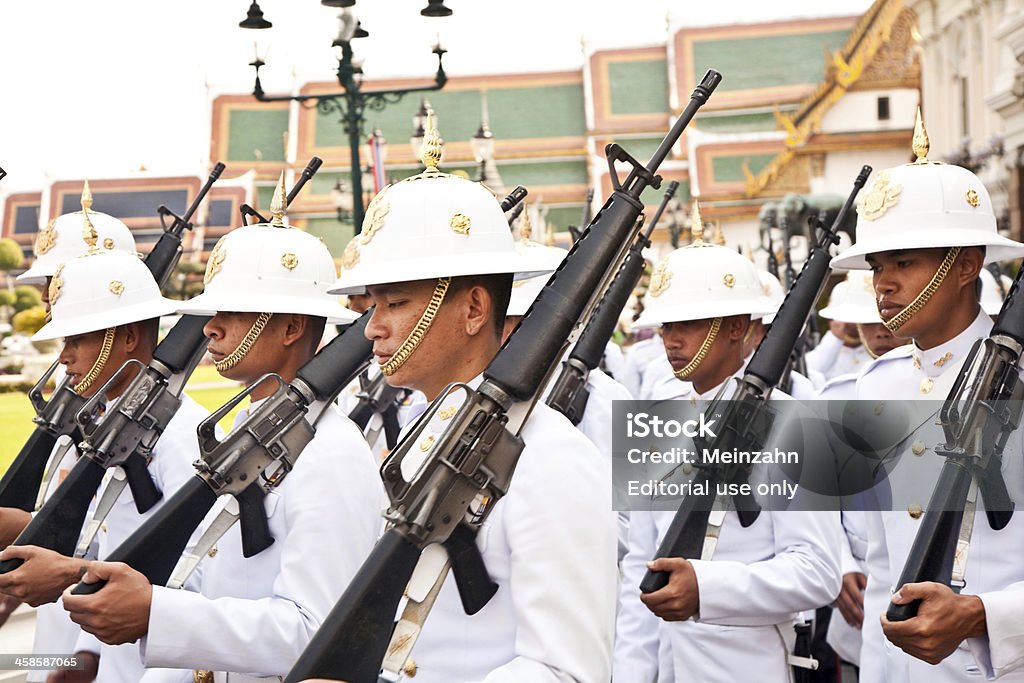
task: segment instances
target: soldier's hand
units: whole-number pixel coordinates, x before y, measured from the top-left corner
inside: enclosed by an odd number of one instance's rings
[[[680,558],[658,558],[646,566],[653,571],[670,572],[668,584],[663,588],[652,593],[641,595],[641,599],[651,612],[660,618],[669,621],[684,621],[699,613],[699,589],[695,573],[691,564],[688,560]]]
[[[0,575],[0,592],[26,602],[34,607],[55,601],[61,594],[63,590],[77,581],[81,571],[88,562],[67,557],[53,551],[35,546],[9,546],[0,553],[0,560],[7,560],[17,558],[24,560],[23,564],[15,570]]]
[[[900,622],[890,622],[883,613],[881,620],[883,630],[887,638],[906,653],[933,665],[937,664],[950,655],[965,638],[983,636],[987,631],[983,602],[977,596],[956,594],[947,585],[931,582],[905,584],[891,599],[896,604],[904,604],[917,600],[922,600],[916,617]]]
[[[0,627],[2,627],[7,621],[12,613],[21,604],[21,600],[10,596],[0,596]]]
[[[74,669],[59,669],[50,673],[45,683],[90,683],[95,680],[98,673],[98,668],[99,658],[97,654],[89,651],[79,651],[75,655],[83,665],[82,670]]]
[[[80,625],[85,631],[94,635],[106,644],[117,645],[136,641],[148,632],[150,608],[152,597],[152,587],[145,576],[123,563],[91,562],[82,579],[86,584],[106,579],[106,585],[93,595],[73,595],[70,589],[63,593],[63,606],[69,613],[71,620]]]
[[[864,614],[863,608],[864,602],[864,590],[866,586],[867,577],[862,572],[851,572],[843,575],[841,591],[835,603],[846,622],[857,629],[862,629]]]

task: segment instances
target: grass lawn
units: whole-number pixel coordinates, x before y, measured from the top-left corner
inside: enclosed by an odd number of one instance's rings
[[[31,418],[35,416],[26,393],[0,393],[0,473],[6,470],[34,428]],[[193,374],[186,388],[187,393],[195,400],[208,410],[212,411],[225,403],[240,391],[241,387],[234,383],[226,383],[211,365],[201,365]],[[225,432],[230,428],[237,410],[248,404],[245,400],[220,423]],[[206,388],[190,388],[198,385]]]

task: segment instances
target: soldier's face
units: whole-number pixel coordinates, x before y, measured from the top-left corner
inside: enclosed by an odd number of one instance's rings
[[[903,344],[902,340],[898,340],[882,323],[872,323],[868,324],[857,324],[859,335],[870,352],[875,357],[880,356]]]
[[[387,380],[390,385],[421,390],[431,399],[452,379],[453,364],[461,363],[460,355],[464,350],[465,329],[459,324],[461,313],[459,293],[449,290],[428,332],[406,361]],[[437,284],[437,280],[422,280],[368,287],[368,291],[376,305],[365,332],[366,337],[374,342],[373,351],[375,362],[385,365],[399,349],[412,332],[428,304]]]
[[[65,365],[67,375],[72,386],[77,385],[93,366],[99,356],[104,341],[105,329],[92,332],[66,337],[58,360]],[[93,396],[99,389],[129,358],[126,343],[125,331],[123,327],[117,329],[109,357],[98,377],[81,395]],[[109,394],[114,397],[121,392],[114,387]]]
[[[947,252],[945,248],[898,250],[870,254],[866,257],[873,273],[873,285],[880,314],[883,320],[888,321],[906,307],[926,288],[937,271]],[[924,307],[895,333],[899,337],[916,339],[929,330],[943,327],[944,318],[955,304],[958,292],[952,270],[949,275]]]
[[[719,333],[704,359],[693,372],[687,380],[693,383],[698,392],[702,393],[717,385],[737,369],[742,360],[740,356],[742,344],[731,345],[724,342],[728,339],[738,336],[733,326],[738,316],[723,318]],[[675,372],[681,370],[696,356],[707,337],[714,319],[702,319],[693,321],[674,322],[663,325],[661,331],[667,357]],[[742,325],[738,335],[742,336],[746,329],[746,325]]]
[[[270,319],[263,331],[240,361],[232,367],[219,372],[226,378],[248,384],[267,372],[280,372],[281,368],[279,327],[287,324],[287,315],[273,315]],[[208,352],[215,361],[220,361],[236,350],[245,337],[260,314],[245,312],[218,312],[204,327],[204,333],[209,340]],[[252,393],[253,400],[264,397],[267,388],[262,386],[260,391]]]

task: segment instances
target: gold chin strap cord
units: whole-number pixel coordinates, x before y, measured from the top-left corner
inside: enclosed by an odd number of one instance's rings
[[[422,342],[432,323],[451,283],[451,277],[445,277],[438,280],[430,300],[424,311],[409,335],[388,361],[380,366],[381,372],[386,376],[390,376],[399,370]]]
[[[104,369],[109,359],[116,333],[116,328],[111,327],[105,330],[101,348],[95,362],[87,373],[78,383],[75,387],[75,392],[81,395],[93,385]]]
[[[955,260],[961,251],[961,247],[956,246],[949,249],[939,267],[926,287],[917,295],[913,301],[897,314],[883,324],[894,334],[925,306],[944,281]]]
[[[722,317],[717,317],[712,320],[711,326],[707,335],[696,354],[687,365],[678,371],[674,371],[674,375],[681,380],[687,380],[703,361],[707,355],[719,332],[722,321]]]
[[[247,354],[255,343],[269,321],[272,315],[271,313],[261,313],[255,321],[237,347],[231,353],[220,360],[213,362],[217,371],[222,373],[230,369],[239,363]]]

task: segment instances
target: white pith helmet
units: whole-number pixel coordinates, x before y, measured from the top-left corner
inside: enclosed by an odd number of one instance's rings
[[[673,322],[688,321],[747,314],[754,318],[759,318],[777,311],[777,305],[766,295],[757,270],[750,261],[732,249],[702,242],[700,228],[694,230],[695,243],[671,252],[655,266],[644,301],[644,309],[633,328],[651,328]],[[695,199],[693,226],[702,226]]]
[[[765,325],[769,325],[773,323],[775,316],[785,297],[786,293],[782,283],[773,275],[767,271],[759,270],[758,273],[764,294],[775,304],[775,311],[762,317],[762,321]]]
[[[514,281],[506,316],[523,316],[532,305],[549,279],[550,275],[546,273],[535,277]],[[540,263],[545,270],[551,271],[556,270],[568,253],[566,249],[545,245],[532,241],[519,240],[515,244],[515,249],[524,259],[528,259],[529,267],[535,267]]]
[[[831,293],[828,304],[819,311],[819,315],[824,318],[846,323],[865,324],[883,322],[878,311],[875,291],[873,287],[873,277],[871,271],[848,271],[844,280],[836,284]]]
[[[88,333],[173,313],[180,302],[164,298],[151,272],[137,255],[116,251],[101,251],[97,249],[59,266],[53,275],[50,287],[51,320],[32,337],[34,342]]]
[[[1002,291],[991,272],[984,268],[982,268],[979,275],[982,285],[980,300],[981,309],[988,315],[997,315],[1000,311],[1002,307],[1004,296],[1002,292],[1009,292],[1013,280],[1005,275],[999,276],[1002,283]]]
[[[34,259],[30,268],[16,278],[16,282],[23,284],[44,284],[47,277],[52,276],[60,264],[85,254],[90,248],[83,235],[84,221],[83,211],[88,212],[88,217],[97,235],[96,247],[102,251],[119,251],[132,255],[136,255],[136,246],[130,229],[120,220],[107,214],[91,210],[92,197],[87,180],[83,186],[82,201],[83,210],[59,216],[38,232],[34,246]]]
[[[336,277],[334,262],[327,248],[317,237],[284,224],[283,174],[272,207],[272,223],[238,227],[220,239],[211,253],[204,278],[204,292],[177,307],[180,313],[211,315],[220,312],[291,313],[325,317],[331,322],[350,322],[359,316],[342,306],[337,298],[325,293]]]
[[[459,276],[511,273],[518,279],[539,275],[548,271],[545,267],[517,254],[506,217],[491,192],[478,183],[437,171],[441,150],[436,130],[430,122],[423,145],[424,172],[384,188],[370,203],[359,233],[350,240],[342,255],[340,277],[329,291],[333,294],[359,294],[372,285]]]
[[[1024,245],[998,234],[995,215],[988,192],[975,174],[962,167],[927,160],[928,139],[918,110],[913,146],[918,158],[915,162],[877,172],[858,197],[857,207],[858,221],[856,243],[831,261],[832,268],[868,269],[865,255],[893,250],[977,246],[986,247],[985,262],[990,263],[1024,256]]]

